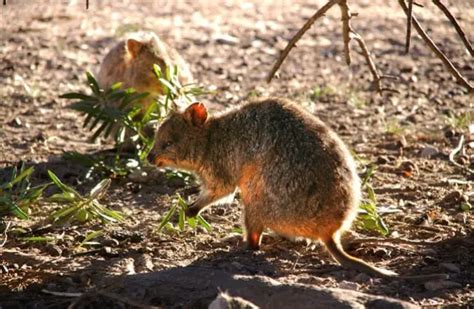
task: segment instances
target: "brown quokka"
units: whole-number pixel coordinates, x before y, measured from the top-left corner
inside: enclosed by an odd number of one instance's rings
[[[167,66],[177,66],[179,70],[179,79],[182,84],[186,84],[192,82],[192,76],[186,63],[176,50],[170,47],[152,32],[139,32],[133,34],[126,40],[120,42],[113,48],[109,52],[105,57],[101,65],[98,77],[98,83],[103,88],[108,88],[117,82],[121,82],[123,88],[133,88],[139,92],[147,92],[151,94],[139,102],[143,107],[144,111],[157,95],[163,94],[163,90],[153,70],[153,65],[158,64],[164,73]]]
[[[349,228],[356,215],[361,194],[360,182],[352,156],[340,138],[320,120],[291,101],[277,98],[271,98],[251,102],[217,116],[209,116],[206,107],[201,103],[193,103],[183,112],[173,112],[157,131],[155,145],[149,159],[159,166],[166,166],[194,171],[202,179],[202,191],[200,196],[188,209],[188,215],[194,216],[207,206],[239,189],[244,207],[244,221],[248,248],[259,249],[263,229],[268,228],[279,234],[289,237],[300,237],[322,241],[335,259],[344,266],[381,277],[398,277],[396,273],[374,267],[361,260],[346,254],[340,243],[340,233]],[[439,279],[445,275],[426,275],[423,279]],[[418,277],[403,277],[414,280],[422,277]]]

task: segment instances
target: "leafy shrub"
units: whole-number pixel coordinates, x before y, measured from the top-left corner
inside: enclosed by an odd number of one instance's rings
[[[14,167],[9,181],[1,185],[0,186],[0,217],[11,215],[21,219],[28,219],[30,215],[28,215],[30,208],[42,195],[44,190],[50,184],[45,184],[32,187],[30,181],[31,176],[34,171],[34,167],[25,168],[25,164],[21,162],[19,170],[17,166]]]

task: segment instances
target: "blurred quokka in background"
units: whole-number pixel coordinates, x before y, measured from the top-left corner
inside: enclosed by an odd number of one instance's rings
[[[157,95],[163,94],[163,90],[153,70],[153,65],[158,64],[164,73],[167,66],[177,66],[179,71],[179,80],[181,84],[186,84],[191,83],[193,79],[188,65],[175,49],[171,47],[164,42],[153,32],[138,32],[130,35],[129,38],[120,42],[108,52],[101,64],[98,76],[98,82],[101,88],[106,89],[118,82],[121,82],[124,89],[132,87],[138,92],[148,92],[150,95],[138,102],[143,106],[142,110],[145,110]],[[108,102],[112,104],[115,102]]]

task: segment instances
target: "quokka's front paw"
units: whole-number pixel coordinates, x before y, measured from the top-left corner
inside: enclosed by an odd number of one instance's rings
[[[191,206],[192,207],[190,207],[185,211],[185,215],[188,217],[195,217],[199,214],[200,208]]]

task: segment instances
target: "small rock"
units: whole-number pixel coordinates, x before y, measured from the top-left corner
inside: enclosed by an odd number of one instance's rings
[[[101,256],[106,257],[114,257],[119,256],[117,255],[119,254],[110,247],[103,247],[99,252]]]
[[[368,275],[364,273],[359,273],[358,275],[354,277],[354,280],[358,282],[369,282],[372,278]]]
[[[354,282],[344,281],[339,284],[339,288],[351,290],[357,291],[358,289],[358,284]]]
[[[5,273],[5,274],[9,272],[8,267],[6,265],[2,264],[0,267],[0,273]]]
[[[470,162],[470,160],[468,156],[464,155],[460,155],[457,159],[456,161],[460,164],[464,166],[468,166]]]
[[[224,44],[231,45],[231,46],[236,45],[240,42],[239,38],[236,37],[231,35],[225,34],[216,34],[212,36],[212,38],[213,40],[220,44]]]
[[[456,282],[444,280],[445,281],[439,280],[437,281],[431,281],[424,283],[425,290],[426,289],[430,291],[434,291],[446,289],[455,288],[461,288],[462,286],[461,284]]]
[[[101,244],[102,245],[106,247],[116,247],[120,244],[118,240],[113,238],[105,238],[100,242]]]
[[[211,309],[229,309],[233,308],[240,309],[255,309],[259,308],[259,307],[248,301],[240,297],[235,297],[231,296],[226,293],[221,292],[214,301],[210,304],[208,308]]]
[[[133,243],[138,243],[143,241],[144,239],[144,235],[142,233],[136,232],[131,235],[130,240]]]
[[[421,157],[425,158],[429,158],[433,157],[439,153],[439,150],[436,148],[432,146],[427,146],[421,150],[420,155]]]
[[[21,127],[23,125],[21,119],[18,117],[15,118],[8,123],[11,126],[17,128]]]
[[[458,204],[462,201],[465,201],[465,198],[460,190],[454,190],[445,195],[439,203],[440,205],[444,207],[448,207],[453,206]]]
[[[458,265],[457,265],[453,263],[440,263],[439,266],[444,269],[451,272],[456,273],[460,273],[461,271]]]
[[[461,223],[466,224],[467,220],[467,213],[465,212],[461,212],[463,213],[459,213],[454,216],[454,220]]]
[[[375,163],[380,165],[389,163],[390,161],[387,156],[379,156],[376,161],[377,162]]]
[[[58,246],[54,244],[47,244],[44,248],[46,252],[52,256],[61,256],[62,254],[62,249]]]
[[[147,172],[140,169],[136,169],[128,175],[128,177],[131,181],[139,183],[145,183],[149,181],[149,176]]]

